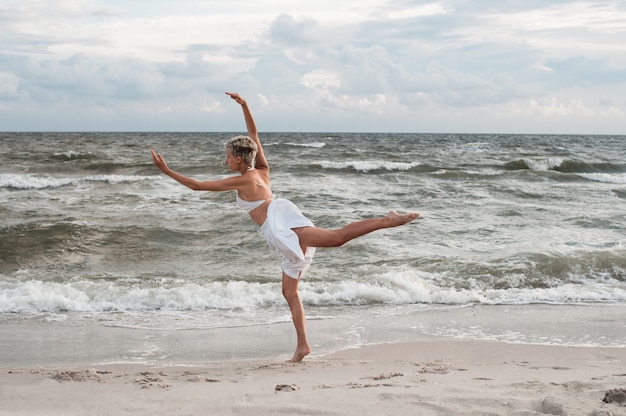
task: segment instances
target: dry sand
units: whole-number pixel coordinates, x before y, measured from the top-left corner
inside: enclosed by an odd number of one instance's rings
[[[589,348],[525,345],[468,341],[427,341],[370,346],[307,359],[299,364],[266,361],[213,363],[200,366],[111,365],[58,368],[0,368],[0,415],[151,415],[456,415],[626,415],[626,350],[615,348]],[[612,390],[611,403],[602,402],[606,393]]]

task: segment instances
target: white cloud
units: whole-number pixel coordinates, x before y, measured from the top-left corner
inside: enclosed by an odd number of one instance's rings
[[[236,89],[249,96],[266,130],[303,129],[333,130],[365,130],[385,127],[403,131],[522,131],[530,126],[541,126],[548,132],[621,132],[626,105],[626,45],[621,39],[626,29],[626,8],[624,2],[557,1],[552,3],[507,1],[485,3],[448,1],[419,4],[402,0],[377,1],[319,0],[315,2],[192,1],[168,2],[160,0],[59,0],[54,7],[42,0],[0,2],[0,23],[4,29],[0,42],[0,122],[4,129],[83,129],[89,121],[99,129],[98,117],[106,116],[108,129],[154,130],[152,115],[158,118],[158,129],[231,129],[240,123],[239,116],[223,109],[223,90]],[[83,114],[81,125],[76,124],[76,111]]]
[[[393,20],[398,19],[411,19],[432,16],[440,14],[446,14],[451,12],[451,10],[440,4],[436,3],[432,3],[423,5],[410,7],[405,9],[401,9],[389,11],[381,11],[378,16]]]
[[[338,74],[328,71],[320,69],[316,69],[312,71],[303,75],[301,80],[302,84],[308,87],[320,87],[325,88],[332,87],[336,87],[340,86],[340,80]]]
[[[562,3],[529,10],[509,12],[488,13],[480,17],[482,24],[474,26],[468,32],[469,40],[479,38],[496,42],[514,43],[520,39],[543,54],[556,58],[561,58],[579,54],[590,56],[605,56],[608,51],[615,53],[626,53],[626,45],[621,39],[626,32],[626,10],[620,10],[619,3],[613,2],[602,3],[592,2],[562,2]]]

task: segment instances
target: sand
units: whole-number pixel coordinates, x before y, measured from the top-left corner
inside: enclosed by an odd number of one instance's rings
[[[137,364],[31,368],[0,368],[0,415],[254,415],[545,415],[626,415],[626,350],[622,348],[591,348],[510,344],[506,343],[452,340],[383,344],[351,349],[311,358],[297,364],[266,360],[212,363],[203,365],[150,366]],[[602,401],[610,390],[607,402]]]

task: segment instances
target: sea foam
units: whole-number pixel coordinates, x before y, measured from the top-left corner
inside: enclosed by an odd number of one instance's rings
[[[325,169],[335,169],[340,170],[345,169],[354,170],[362,172],[366,172],[374,170],[399,171],[407,171],[421,165],[415,162],[408,163],[406,162],[378,161],[380,160],[362,160],[356,161],[342,161],[338,162],[330,161],[321,161],[316,163]]]
[[[626,173],[580,173],[578,175],[591,181],[603,183],[616,184],[626,184]]]
[[[68,283],[49,282],[30,280],[0,289],[0,313],[136,311],[260,310],[270,307],[284,307],[279,283],[266,283],[239,281],[216,282],[184,281],[177,279],[165,279],[156,284],[112,284],[108,281],[85,280]],[[431,278],[418,277],[414,272],[390,272],[371,276],[367,280],[351,279],[340,281],[303,281],[300,286],[300,295],[305,305],[314,306],[359,306],[380,304],[399,305],[423,304],[460,305],[476,303],[491,305],[545,303],[550,304],[600,302],[626,302],[626,289],[595,281],[588,284],[566,284],[553,288],[459,289],[438,286]]]
[[[59,177],[43,176],[28,174],[0,174],[0,188],[17,189],[38,189],[57,188],[70,185],[74,185],[83,182],[103,182],[111,184],[136,182],[146,180],[151,180],[154,178],[149,176],[125,175],[96,175],[80,177]]]

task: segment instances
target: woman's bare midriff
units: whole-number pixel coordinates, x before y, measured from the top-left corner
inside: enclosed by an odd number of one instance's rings
[[[249,212],[249,214],[251,218],[257,225],[262,226],[265,221],[267,217],[267,213],[268,207],[271,202],[271,199],[266,201],[263,204]]]

